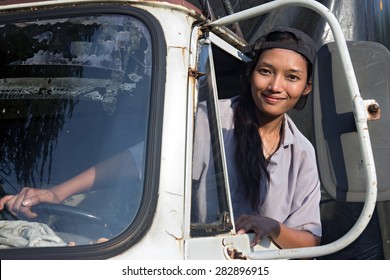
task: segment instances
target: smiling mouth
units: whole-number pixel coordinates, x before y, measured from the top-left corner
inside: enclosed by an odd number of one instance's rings
[[[285,100],[285,98],[274,96],[270,95],[262,94],[263,97],[266,101],[271,102],[279,102]]]

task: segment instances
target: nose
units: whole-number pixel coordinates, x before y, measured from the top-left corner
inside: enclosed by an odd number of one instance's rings
[[[279,75],[275,75],[269,82],[268,89],[273,92],[279,92],[283,91],[284,81],[283,77]]]

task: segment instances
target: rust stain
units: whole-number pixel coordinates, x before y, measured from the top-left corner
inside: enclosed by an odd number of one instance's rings
[[[230,258],[233,259],[239,259],[244,260],[248,259],[243,255],[243,253],[238,251],[237,249],[231,249],[227,248],[227,252]]]

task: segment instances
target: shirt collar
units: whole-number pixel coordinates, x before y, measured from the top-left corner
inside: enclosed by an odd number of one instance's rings
[[[277,163],[281,160],[281,156],[282,157],[284,152],[283,150],[296,142],[296,140],[292,131],[291,125],[292,121],[289,116],[285,113],[283,128],[283,134],[281,144],[275,153],[273,154],[268,162],[267,166],[267,170],[269,174],[271,174],[275,171],[277,167]]]
[[[292,131],[291,127],[291,123],[292,121],[290,117],[286,114],[285,113],[284,122],[283,137],[281,146],[286,147],[293,144],[296,140]]]

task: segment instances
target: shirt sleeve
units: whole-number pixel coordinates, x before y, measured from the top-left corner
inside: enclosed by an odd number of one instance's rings
[[[310,154],[307,150],[301,154],[299,169],[299,171],[296,182],[296,190],[291,208],[291,213],[285,222],[286,225],[296,229],[308,231],[318,236],[322,236],[320,216],[320,210],[319,206],[321,197],[320,184],[314,152],[314,149]]]

